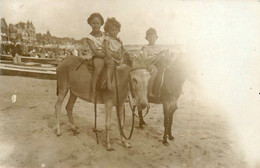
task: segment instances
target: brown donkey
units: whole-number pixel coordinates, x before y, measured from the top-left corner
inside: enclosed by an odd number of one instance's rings
[[[87,68],[87,64],[80,64],[85,60],[82,58],[73,56],[69,56],[60,63],[57,68],[57,92],[58,98],[57,102],[55,106],[55,112],[57,121],[56,130],[57,135],[60,136],[61,135],[60,124],[60,111],[62,103],[69,90],[70,92],[70,96],[66,108],[71,128],[75,133],[79,132],[77,127],[74,123],[72,114],[73,106],[77,98],[77,97],[91,103],[90,90],[90,85],[91,75]],[[131,57],[128,52],[126,59],[127,64],[123,65],[117,67],[116,71],[118,82],[118,89],[119,107],[120,115],[123,116],[124,107],[124,103],[129,93],[128,81],[135,83],[137,83],[135,91],[137,106],[141,109],[145,108],[148,104],[147,95],[147,87],[150,75],[146,68],[140,68],[145,66],[141,65],[136,57]],[[103,104],[105,105],[106,121],[105,127],[106,131],[106,144],[107,142],[106,150],[113,150],[110,142],[111,120],[111,114],[113,106],[116,105],[116,96],[115,92],[107,89],[101,92],[98,97],[97,103]],[[130,143],[124,140],[121,134],[121,140],[122,144],[126,147],[131,147]],[[123,125],[123,119],[122,122]]]

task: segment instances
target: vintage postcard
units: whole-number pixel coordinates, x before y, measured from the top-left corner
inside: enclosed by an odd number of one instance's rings
[[[0,168],[7,168],[84,168],[205,168],[256,168],[260,167],[260,48],[260,1],[239,1],[233,0],[213,1],[131,0],[56,0],[2,0],[0,4],[1,12],[0,104]]]

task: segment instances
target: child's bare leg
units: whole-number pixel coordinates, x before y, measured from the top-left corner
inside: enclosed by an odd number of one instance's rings
[[[112,75],[113,71],[111,65],[108,64],[107,69],[107,85],[109,90],[112,90]]]
[[[113,71],[114,65],[113,60],[111,59],[106,59],[107,67],[107,85],[109,90],[113,90],[114,88],[112,81],[113,83],[113,75],[114,69]]]
[[[154,96],[159,97],[160,97],[160,89],[163,82],[164,70],[164,68],[162,68],[158,69],[158,70],[156,78],[156,81],[154,85],[154,87],[156,91],[156,95]]]
[[[153,87],[154,83],[156,77],[158,72],[157,68],[153,65],[151,65],[148,69],[151,73],[151,77],[149,81],[148,89],[148,93],[150,97],[153,97],[154,96],[152,92]]]
[[[96,95],[96,89],[97,81],[98,81],[103,70],[104,64],[104,60],[100,58],[95,58],[93,62],[94,64],[95,69],[93,75],[91,83],[92,90],[91,91],[91,98],[93,102],[94,102]]]

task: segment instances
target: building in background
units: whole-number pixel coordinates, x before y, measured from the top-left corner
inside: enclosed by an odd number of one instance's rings
[[[4,43],[8,41],[9,39],[9,28],[5,20],[5,18],[1,18],[1,39],[2,43]]]
[[[28,44],[34,44],[36,41],[36,37],[35,28],[32,22],[27,21],[27,23],[23,22],[20,22],[16,24],[9,24],[9,28],[10,40],[13,41],[17,40],[23,43]]]
[[[55,50],[55,51],[60,49],[63,50],[63,49],[70,50],[75,49],[75,48],[79,50],[79,53],[83,53],[90,50],[88,46],[86,40],[87,42],[86,38],[83,38],[79,40],[75,40],[74,38],[70,37],[57,37],[52,35],[48,29],[46,33],[36,33],[35,27],[31,21],[24,22],[20,22],[15,24],[10,23],[8,27],[8,25],[5,19],[6,18],[1,18],[1,54],[7,54],[11,52],[9,50],[10,46],[10,42],[20,42],[22,52],[20,52],[24,55],[26,55],[37,48],[41,48],[39,52],[44,52],[49,49],[51,50]]]

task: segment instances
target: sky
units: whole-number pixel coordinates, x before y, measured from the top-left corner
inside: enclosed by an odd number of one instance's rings
[[[54,35],[60,37],[68,36],[78,39],[85,37],[91,30],[91,28],[87,23],[87,19],[91,13],[96,12],[101,13],[105,20],[109,17],[115,17],[122,25],[121,31],[119,35],[125,44],[142,44],[146,43],[145,38],[145,33],[148,28],[153,27],[158,31],[158,43],[163,44],[170,44],[181,43],[176,39],[180,37],[178,29],[182,29],[182,32],[185,33],[183,28],[188,26],[182,26],[179,24],[187,24],[191,19],[184,15],[185,11],[179,11],[178,5],[181,3],[164,0],[161,1],[149,0],[140,1],[136,0],[132,1],[110,0],[103,1],[99,0],[94,1],[88,0],[79,0],[75,1],[71,0],[59,0],[55,1],[51,0],[1,0],[1,17],[4,17],[8,23],[16,23],[20,21],[25,21],[29,20],[33,22],[37,32],[44,33],[48,30]],[[169,38],[169,35],[176,37],[174,38]]]
[[[36,28],[36,32],[45,33],[48,29],[54,35],[60,37],[66,36],[78,39],[86,36],[91,30],[90,26],[87,23],[87,19],[90,14],[94,12],[100,12],[106,20],[107,17],[115,17],[122,25],[119,35],[124,44],[146,44],[145,35],[145,31],[150,27],[154,27],[157,31],[159,37],[157,41],[158,44],[179,44],[184,46],[183,51],[188,59],[189,64],[194,73],[192,75],[204,91],[207,96],[219,106],[224,109],[221,113],[229,121],[231,134],[243,152],[246,160],[253,166],[260,158],[260,78],[260,1],[254,1],[200,1],[142,0],[144,1],[134,0],[130,1],[114,0],[98,0],[94,1],[86,0],[79,0],[75,1],[65,0],[36,0],[32,1],[26,0],[1,0],[1,17],[5,17],[7,23],[14,23],[28,20],[32,21]]]

